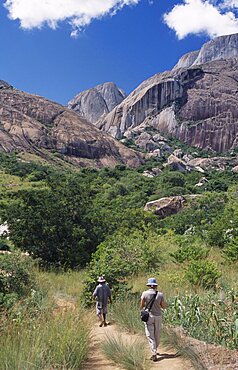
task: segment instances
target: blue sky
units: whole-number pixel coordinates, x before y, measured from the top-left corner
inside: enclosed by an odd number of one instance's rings
[[[0,79],[4,80],[21,90],[40,95],[60,103],[65,104],[79,92],[104,82],[113,81],[128,93],[136,87],[145,79],[156,73],[171,69],[182,55],[190,51],[199,49],[203,43],[216,36],[238,32],[238,20],[237,16],[238,0],[153,0],[5,0],[0,7],[1,72]]]

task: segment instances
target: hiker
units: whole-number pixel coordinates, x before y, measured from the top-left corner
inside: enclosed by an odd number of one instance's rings
[[[145,331],[150,347],[152,353],[151,360],[156,361],[158,360],[157,354],[157,349],[159,345],[160,341],[160,334],[162,322],[162,312],[161,308],[166,309],[166,303],[164,299],[163,293],[157,291],[157,283],[155,278],[149,278],[147,285],[149,289],[143,292],[141,296],[140,309],[149,309],[149,318],[147,322],[144,322],[145,327]]]
[[[106,326],[110,323],[106,322],[107,308],[108,300],[111,304],[112,302],[111,295],[111,291],[109,287],[106,283],[105,277],[101,276],[97,279],[98,283],[99,283],[96,288],[93,294],[93,297],[97,300],[96,307],[96,313],[99,319],[100,323],[99,327]]]

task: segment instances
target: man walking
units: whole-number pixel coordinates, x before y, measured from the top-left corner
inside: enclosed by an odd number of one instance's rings
[[[111,291],[109,287],[106,283],[105,277],[101,276],[98,279],[98,283],[99,283],[93,293],[93,297],[97,300],[96,307],[96,313],[99,319],[100,323],[99,327],[106,326],[110,323],[106,323],[107,308],[108,300],[111,304],[112,302],[111,295]]]
[[[154,301],[149,312],[149,317],[148,321],[144,323],[145,325],[145,331],[150,347],[152,354],[151,358],[154,362],[158,360],[157,355],[157,349],[159,345],[160,341],[160,334],[162,322],[162,312],[161,308],[166,309],[166,303],[164,299],[163,293],[157,291],[157,283],[155,278],[149,278],[147,285],[149,289],[142,293],[140,305],[140,309],[144,309],[149,306],[154,298]]]

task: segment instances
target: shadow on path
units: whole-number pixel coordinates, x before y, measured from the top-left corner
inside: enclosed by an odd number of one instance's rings
[[[171,359],[176,358],[181,356],[182,355],[178,352],[174,353],[176,354],[161,353],[158,354],[159,357],[158,358],[157,362],[161,361],[165,359]]]

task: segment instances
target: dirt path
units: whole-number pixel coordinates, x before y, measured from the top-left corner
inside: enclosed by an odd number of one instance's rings
[[[148,348],[148,360],[151,354],[149,348],[146,338],[138,335],[135,335],[120,331],[118,327],[114,324],[100,328],[97,322],[93,327],[91,333],[90,346],[88,358],[83,367],[83,370],[122,370],[122,368],[118,366],[113,362],[107,359],[103,354],[101,350],[101,345],[106,338],[107,337],[120,335],[123,341],[128,342],[132,341],[137,338],[140,337],[144,338],[146,348]],[[194,370],[194,368],[189,360],[181,356],[177,357],[176,354],[176,350],[163,346],[159,346],[159,358],[157,363],[150,362],[150,369],[165,370]],[[68,311],[74,311],[76,307],[74,299],[58,294],[55,298],[56,307],[54,311],[54,315]]]
[[[128,341],[136,339],[136,335],[134,335],[119,331],[116,325],[111,325],[105,328],[100,328],[97,323],[93,328],[91,335],[91,341],[89,355],[87,360],[83,367],[84,370],[122,370],[122,368],[117,366],[111,361],[106,358],[101,351],[101,345],[107,336],[120,334],[122,338]],[[182,357],[175,357],[176,351],[170,348],[160,346],[159,351],[161,355],[159,357],[159,361],[155,363],[151,362],[151,366],[150,369],[165,370],[194,370],[193,366],[191,365],[190,361]],[[148,351],[148,360],[150,356],[149,348]],[[147,342],[145,340],[145,345],[148,346]]]

